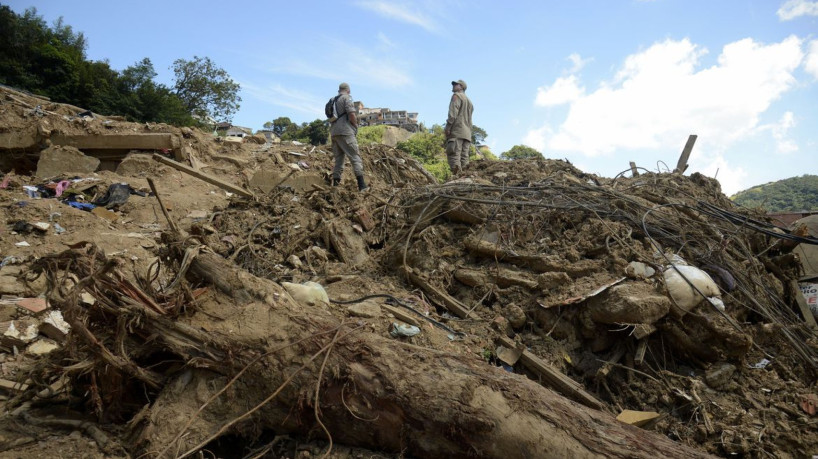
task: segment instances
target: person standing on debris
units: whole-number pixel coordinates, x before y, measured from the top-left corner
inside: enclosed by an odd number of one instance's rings
[[[468,165],[472,131],[472,120],[473,106],[471,100],[464,94],[467,86],[463,80],[452,81],[452,93],[445,130],[447,159],[452,174],[459,174]]]
[[[356,137],[358,129],[356,113],[350,93],[350,86],[346,83],[340,83],[338,93],[334,101],[334,118],[331,122],[330,132],[333,152],[335,162],[332,174],[332,186],[338,186],[341,182],[341,178],[344,166],[345,157],[348,157],[352,165],[357,181],[359,191],[363,191],[368,188],[365,182],[362,162]]]

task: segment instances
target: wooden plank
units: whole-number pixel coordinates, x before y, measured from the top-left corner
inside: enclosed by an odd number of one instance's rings
[[[676,173],[683,174],[688,167],[687,162],[692,151],[694,145],[698,135],[690,135],[685,145],[681,155],[673,172]]]
[[[808,326],[814,330],[818,330],[818,324],[811,310],[808,305],[804,296],[799,287],[797,281],[793,280],[791,282],[791,288],[799,307],[801,313],[803,317]]]
[[[52,144],[72,146],[82,150],[108,149],[115,150],[157,150],[166,149],[171,150],[180,148],[180,143],[178,139],[174,142],[174,135],[169,133],[136,133],[134,134],[81,135],[71,135],[55,134],[50,137]]]
[[[469,318],[473,316],[466,305],[439,289],[435,287],[425,280],[413,272],[412,268],[407,268],[404,272],[411,283],[421,289],[429,298],[433,302],[445,308],[450,312],[461,318]]]
[[[604,406],[602,402],[592,395],[584,390],[583,386],[560,372],[543,361],[526,349],[522,349],[522,354],[520,360],[528,369],[536,373],[542,377],[542,382],[556,391],[584,405],[594,409],[601,410]],[[497,342],[511,349],[521,349],[516,343],[507,337],[501,336],[497,338]]]
[[[643,339],[638,341],[637,347],[634,358],[634,363],[637,365],[642,365],[645,357],[648,341]]]
[[[396,319],[400,320],[410,325],[419,326],[420,322],[413,316],[405,312],[399,308],[388,305],[381,305],[382,309],[394,315]]]
[[[182,164],[158,154],[154,154],[153,159],[159,162],[172,167],[195,177],[219,187],[233,193],[237,194],[241,196],[250,198],[255,197],[253,193],[242,188],[196,170],[189,166]]]
[[[638,173],[637,167],[635,162],[631,161],[630,163],[629,161],[630,168],[632,173],[632,177],[638,177],[639,175],[639,171]]]
[[[23,392],[28,389],[28,385],[23,383],[19,383],[14,381],[10,381],[5,379],[0,379],[0,388],[11,391],[16,391]]]

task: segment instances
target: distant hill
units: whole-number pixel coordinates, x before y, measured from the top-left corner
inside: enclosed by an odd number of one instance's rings
[[[753,208],[762,207],[769,212],[779,212],[818,211],[818,175],[804,175],[799,177],[794,177],[753,187],[731,196],[732,200],[740,205]]]

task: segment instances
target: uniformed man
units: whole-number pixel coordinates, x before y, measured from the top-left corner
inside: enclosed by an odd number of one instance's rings
[[[356,137],[358,128],[356,112],[350,93],[350,86],[346,83],[340,83],[338,92],[339,96],[335,102],[335,111],[337,118],[331,124],[330,132],[332,141],[332,149],[335,162],[332,174],[332,186],[338,186],[341,181],[345,158],[348,157],[352,165],[357,181],[359,191],[364,191],[368,188],[365,184],[363,166]]]
[[[445,130],[446,142],[446,152],[449,166],[452,173],[457,175],[466,167],[469,161],[469,154],[471,142],[473,105],[465,93],[467,86],[463,80],[452,81],[452,93]]]

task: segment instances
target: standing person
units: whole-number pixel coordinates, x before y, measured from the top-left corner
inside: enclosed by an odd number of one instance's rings
[[[332,174],[332,186],[338,186],[341,181],[345,158],[348,157],[352,165],[357,181],[359,192],[367,189],[364,178],[363,166],[356,137],[358,129],[356,113],[350,93],[350,86],[346,83],[340,83],[338,93],[334,103],[334,112],[337,118],[332,121],[330,131],[333,153],[335,162]]]
[[[451,97],[445,130],[446,142],[446,153],[450,169],[453,174],[459,174],[468,165],[472,131],[472,120],[473,106],[471,100],[464,94],[467,86],[463,80],[452,81],[452,88],[453,96]]]

